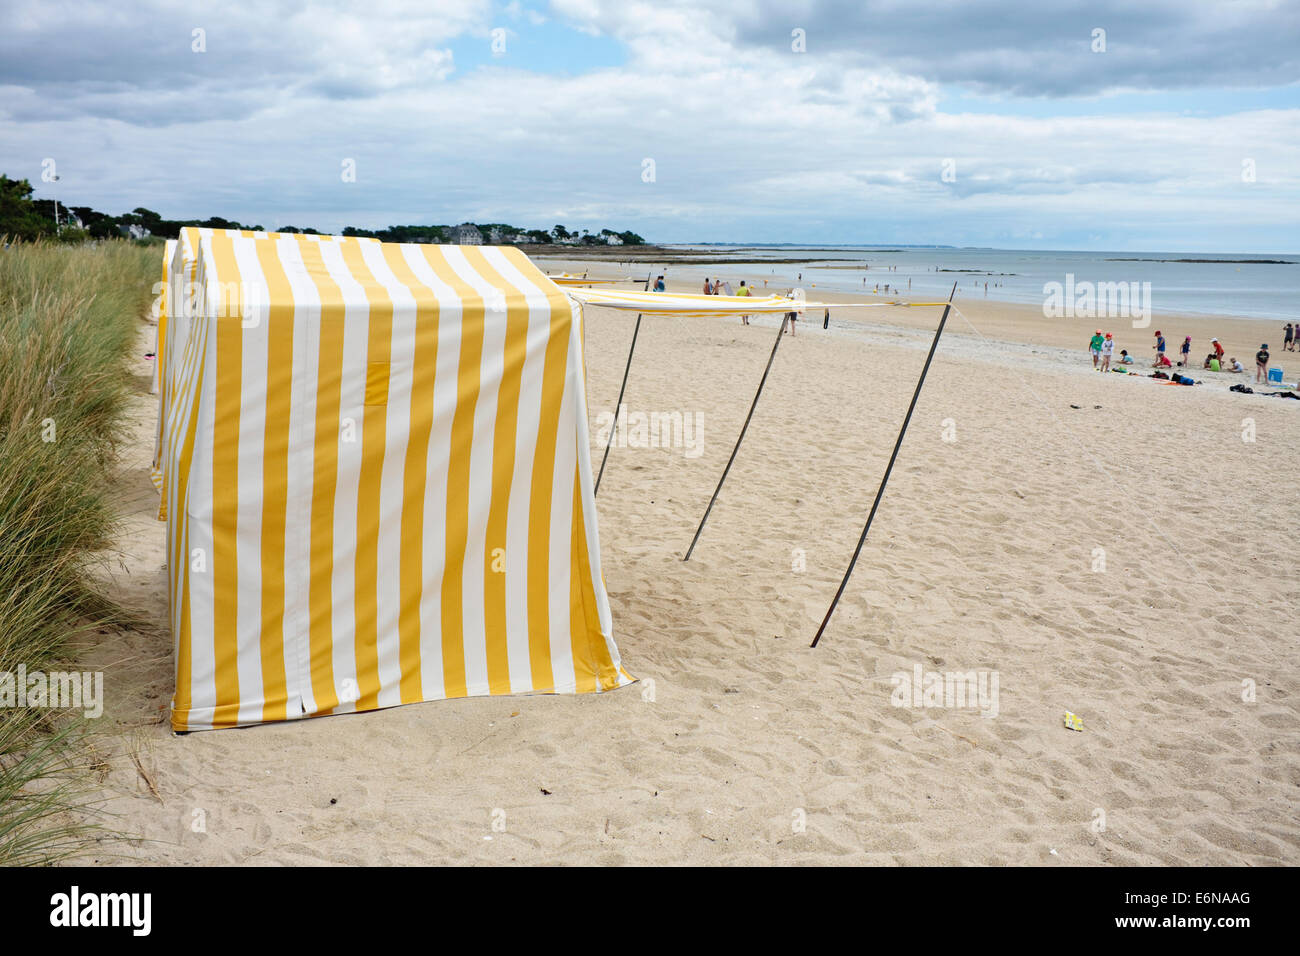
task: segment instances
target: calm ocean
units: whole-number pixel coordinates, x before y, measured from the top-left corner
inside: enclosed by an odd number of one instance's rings
[[[1003,301],[1043,304],[1046,283],[1086,282],[1150,283],[1150,302],[1153,313],[1200,313],[1242,318],[1300,320],[1300,254],[1257,254],[1129,252],[1066,252],[920,247],[770,247],[674,245],[668,248],[707,250],[734,262],[736,270],[770,276],[769,288],[793,286],[802,271],[802,286],[841,292],[871,290],[884,283],[910,293],[945,297],[955,280],[959,282],[959,294],[966,297],[984,296]],[[675,276],[716,274],[728,267],[672,264]],[[1183,259],[1255,259],[1286,260],[1288,264],[1155,261]],[[813,259],[810,264],[774,263],[770,259]]]

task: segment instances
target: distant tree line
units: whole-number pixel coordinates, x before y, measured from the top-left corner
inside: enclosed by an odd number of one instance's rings
[[[460,225],[400,225],[378,230],[368,230],[350,226],[343,228],[342,235],[374,238],[388,242],[423,243],[457,243],[464,240],[459,231],[467,226],[477,231],[483,244],[543,244],[604,245],[612,244],[639,245],[646,243],[644,238],[632,231],[620,232],[608,229],[593,233],[585,229],[571,231],[559,223],[550,230],[527,229],[503,223],[465,223]],[[299,231],[291,227],[281,227],[280,231]]]
[[[134,237],[176,238],[181,228],[191,226],[220,229],[264,230],[261,224],[248,225],[218,217],[201,220],[169,220],[147,208],[139,207],[123,215],[113,216],[86,206],[74,206],[32,198],[33,186],[25,179],[11,179],[0,173],[0,235],[25,240],[53,237],[70,243],[99,238]],[[341,234],[348,236],[372,237],[389,242],[418,243],[457,243],[465,240],[461,230],[466,227],[477,230],[480,242],[486,244],[556,243],[575,245],[642,245],[646,241],[634,232],[605,229],[592,233],[587,230],[571,231],[559,223],[550,230],[526,229],[503,223],[476,224],[467,223],[459,225],[396,225],[375,231],[347,226]],[[273,231],[292,233],[320,234],[316,229],[285,225]]]

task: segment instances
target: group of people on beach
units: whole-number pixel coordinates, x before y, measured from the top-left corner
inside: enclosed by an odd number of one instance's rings
[[[1216,336],[1210,340],[1212,349],[1205,357],[1201,368],[1209,371],[1239,373],[1245,372],[1245,368],[1235,356],[1225,358],[1225,349]],[[1166,354],[1167,348],[1166,338],[1159,329],[1154,332],[1156,356],[1152,367],[1159,368],[1171,367],[1171,363]],[[1178,367],[1189,368],[1192,339],[1189,334],[1184,339],[1180,347],[1181,357],[1177,363]],[[1266,378],[1267,354],[1264,350],[1262,359]],[[1262,360],[1257,354],[1257,362]]]
[[[703,295],[723,295],[752,296],[752,288],[747,285],[745,280],[740,280],[738,288],[733,291],[729,282],[725,283],[719,278],[712,280],[706,278],[704,284]],[[741,315],[742,324],[749,325],[749,315]]]
[[[1114,339],[1113,334],[1097,329],[1088,343],[1094,368],[1100,371],[1110,371],[1113,357]],[[1242,373],[1247,370],[1236,357],[1225,357],[1225,349],[1217,338],[1211,338],[1211,350],[1206,356],[1202,366],[1204,370],[1219,372]],[[1156,369],[1173,368],[1175,364],[1167,355],[1168,348],[1167,339],[1159,329],[1153,335],[1155,342],[1153,348],[1156,354],[1151,367]],[[1257,382],[1267,382],[1268,374],[1269,353],[1267,344],[1262,344],[1256,355],[1257,369]],[[1189,335],[1184,338],[1179,350],[1181,356],[1176,365],[1181,368],[1190,368],[1190,355],[1193,338]],[[1135,363],[1127,350],[1121,350],[1116,364],[1130,365]],[[1294,346],[1296,338],[1295,328],[1289,322],[1284,332],[1288,335],[1286,342]]]
[[[1114,334],[1097,329],[1089,341],[1089,349],[1091,353],[1094,369],[1105,372],[1110,370],[1113,358],[1118,364],[1130,365],[1134,362],[1127,350],[1121,350],[1118,360],[1114,358]]]

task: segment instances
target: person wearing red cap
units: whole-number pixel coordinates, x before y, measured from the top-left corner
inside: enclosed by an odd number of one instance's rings
[[[1101,350],[1101,371],[1105,372],[1109,371],[1113,352],[1114,341],[1111,333],[1105,333],[1105,335]]]

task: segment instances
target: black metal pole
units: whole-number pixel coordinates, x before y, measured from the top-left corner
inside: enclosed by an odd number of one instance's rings
[[[873,520],[882,499],[892,468],[897,457],[926,376],[950,311],[957,284],[955,284],[943,312],[928,354],[918,380],[915,391],[903,422],[895,445],[864,528],[842,581],[810,646],[816,648],[837,605],[847,585],[863,547]]]
[[[620,390],[615,406],[609,440],[605,449],[593,492],[593,497],[598,494],[600,484],[615,434],[620,411],[642,318],[642,314],[638,313]],[[648,291],[650,280],[650,273],[648,273],[643,291]]]
[[[683,560],[687,561],[690,557],[726,479],[754,413],[783,336],[789,314],[784,312],[772,350],[749,411],[727,464]]]

